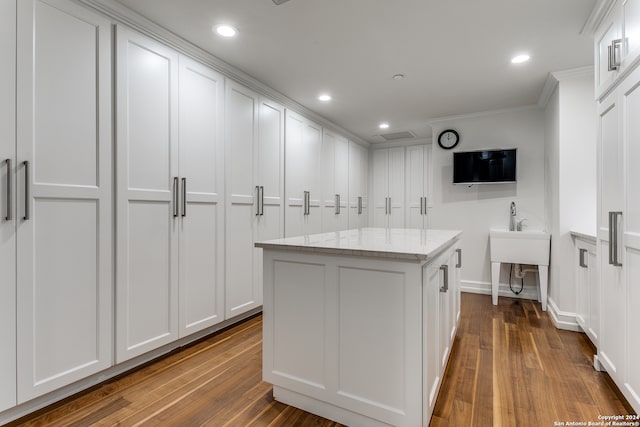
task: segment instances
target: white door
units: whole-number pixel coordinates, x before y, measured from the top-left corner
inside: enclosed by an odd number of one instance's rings
[[[429,420],[435,404],[441,376],[439,366],[439,354],[438,350],[439,342],[439,319],[441,276],[438,263],[432,262],[423,267],[423,381],[423,420]]]
[[[626,315],[625,311],[626,292],[622,267],[610,264],[610,228],[609,224],[610,212],[623,212],[623,156],[621,140],[619,118],[620,107],[616,91],[601,103],[599,107],[598,133],[599,155],[599,199],[598,228],[599,256],[601,263],[602,309],[600,346],[598,350],[601,361],[609,373],[617,383],[622,384],[624,367],[625,341],[626,335],[624,329]],[[614,222],[620,226],[619,217]]]
[[[348,217],[349,211],[348,207],[349,193],[349,188],[348,184],[349,178],[349,143],[347,139],[337,134],[335,142],[334,163],[335,189],[335,193],[339,195],[338,200],[339,204],[336,217],[336,230],[339,231],[348,229]]]
[[[350,230],[366,226],[367,222],[367,215],[366,204],[367,200],[368,164],[368,150],[349,140],[348,146],[349,154],[348,186],[349,202],[349,216],[348,221]]]
[[[259,119],[257,145],[255,149],[257,160],[257,183],[259,188],[256,221],[256,242],[284,237],[284,120],[285,111],[283,106],[261,97],[259,109]],[[254,274],[256,278],[254,282],[254,293],[256,302],[261,306],[263,299],[263,277],[262,248],[254,248]]]
[[[361,212],[359,224],[359,227],[366,227],[369,223],[369,182],[369,150],[361,146],[360,151],[361,160],[360,161],[359,194],[362,198],[361,205]]]
[[[388,175],[389,201],[390,208],[389,219],[389,228],[403,228],[405,223],[405,204],[404,190],[405,192],[404,155],[405,157],[404,147],[389,149]]]
[[[117,361],[121,362],[171,342],[178,338],[179,329],[178,266],[179,192],[178,145],[178,55],[175,51],[119,26],[117,32],[117,172],[117,237],[116,326]]]
[[[4,348],[0,353],[0,412],[16,404],[16,253],[16,237],[15,186],[16,147],[15,142],[15,99],[16,77],[15,73],[16,37],[16,0],[0,0],[0,55],[2,59],[0,63],[0,273],[0,340]]]
[[[321,232],[321,189],[319,176],[320,170],[320,160],[322,153],[322,127],[288,110],[286,114],[285,159],[286,200],[287,206],[285,216],[285,237],[317,233]]]
[[[337,135],[324,129],[322,143],[322,178],[320,183],[322,190],[322,232],[330,232],[338,230],[338,218],[336,204],[337,199],[336,194],[336,165],[335,161],[336,153]]]
[[[258,278],[254,269],[257,253],[254,249],[256,216],[259,215],[258,206],[258,190],[254,172],[258,162],[255,151],[258,121],[259,95],[244,87],[228,80],[226,90],[226,149],[225,162],[228,166],[226,183],[228,198],[226,218],[226,297],[226,317],[230,318],[260,305],[261,297],[256,290]]]
[[[70,1],[64,0],[18,1],[17,64],[17,156],[18,196],[17,217],[18,381],[18,404],[109,367],[112,363],[113,251],[111,109],[111,28],[109,21]]]
[[[224,320],[224,229],[223,186],[224,180],[223,135],[224,80],[223,76],[200,64],[181,56],[179,75],[179,158],[180,196],[179,301],[180,337],[184,336],[211,326]]]
[[[425,145],[407,147],[406,154],[406,228],[417,228],[421,229],[426,227],[426,223],[425,219],[426,215],[426,192],[424,175],[426,170],[425,159]]]
[[[621,4],[621,24],[623,35],[621,38],[625,43],[622,47],[624,56],[623,66],[629,66],[640,54],[640,0],[623,0]]]
[[[638,333],[638,323],[637,310],[640,305],[640,198],[637,193],[640,185],[640,120],[640,69],[636,69],[633,73],[626,78],[625,82],[620,88],[622,98],[621,103],[625,159],[624,171],[625,175],[624,181],[626,186],[624,206],[624,216],[621,221],[624,232],[620,244],[622,253],[620,257],[626,274],[622,277],[626,282],[627,297],[622,300],[626,305],[626,325],[618,325],[620,330],[626,330],[626,339],[622,339],[626,346],[626,374],[624,383],[633,407],[637,410],[640,406],[640,368],[637,362],[638,354],[640,354],[640,333]],[[623,303],[618,309],[624,312]]]
[[[618,75],[618,71],[610,68],[611,64],[611,57],[608,52],[613,46],[615,40],[621,40],[620,35],[621,33],[619,24],[620,16],[618,9],[615,9],[607,16],[606,21],[601,24],[598,33],[594,35],[596,49],[595,56],[595,67],[596,97],[601,96],[611,85]],[[622,54],[623,45],[616,46],[618,55]]]
[[[389,205],[388,201],[389,195],[389,149],[373,150],[373,163],[372,167],[373,181],[373,195],[372,199],[373,219],[373,227],[389,227]]]
[[[589,271],[587,263],[589,260],[587,246],[582,242],[576,239],[574,247],[574,276],[576,292],[576,321],[583,331],[588,334],[589,325],[590,321],[589,314],[590,291],[589,286]]]

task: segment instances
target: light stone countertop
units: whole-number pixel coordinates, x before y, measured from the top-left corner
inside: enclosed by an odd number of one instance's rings
[[[462,232],[458,230],[437,230],[370,228],[361,228],[342,231],[291,237],[254,243],[256,247],[267,249],[299,251],[343,255],[386,258],[414,261],[425,261],[431,258],[455,241],[460,238]]]

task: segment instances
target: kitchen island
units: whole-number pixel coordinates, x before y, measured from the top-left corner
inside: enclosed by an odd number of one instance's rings
[[[349,426],[428,426],[454,338],[459,317],[459,268],[461,264],[461,252],[458,247],[461,231],[404,229],[364,228],[353,230],[287,238],[255,243],[263,250],[264,286],[263,325],[263,379],[273,385],[274,399]]]

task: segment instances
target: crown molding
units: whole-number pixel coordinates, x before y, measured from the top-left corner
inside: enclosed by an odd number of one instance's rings
[[[431,125],[436,123],[453,121],[457,120],[477,118],[518,112],[530,110],[538,109],[537,104],[529,105],[502,109],[489,110],[465,114],[439,117],[425,120],[428,125]]]
[[[615,4],[616,0],[597,0],[589,16],[585,22],[580,32],[581,35],[593,35],[597,28],[608,14]]]
[[[76,1],[97,11],[111,19],[113,23],[125,25],[191,58],[208,66],[228,78],[296,112],[326,128],[341,134],[356,143],[370,149],[370,143],[326,118],[300,104],[230,64],[218,58],[201,48],[114,0],[76,0]]]
[[[538,108],[545,109],[549,101],[559,83],[559,82],[569,80],[580,78],[588,78],[593,79],[594,74],[594,70],[593,66],[586,66],[582,67],[566,70],[552,72],[548,73],[545,83],[538,100]]]

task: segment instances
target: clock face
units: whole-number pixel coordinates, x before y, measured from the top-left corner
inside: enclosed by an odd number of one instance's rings
[[[446,149],[450,149],[454,147],[458,144],[459,140],[459,134],[454,130],[446,130],[441,132],[438,138],[438,143],[442,148]]]

